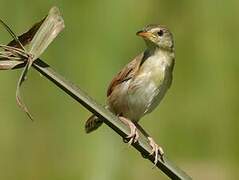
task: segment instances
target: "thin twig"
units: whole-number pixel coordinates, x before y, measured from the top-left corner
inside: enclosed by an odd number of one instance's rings
[[[102,106],[97,103],[76,85],[66,79],[55,71],[47,64],[38,58],[33,64],[33,67],[52,82],[77,101],[87,109],[91,112],[96,115],[103,120],[105,124],[106,124],[110,127],[124,139],[125,139],[130,132],[129,128],[123,123],[113,114]],[[156,166],[163,171],[166,175],[172,179],[179,180],[188,180],[193,179],[179,168],[171,162],[164,155],[164,162],[158,157],[158,162]],[[146,137],[140,133],[140,137],[138,142],[132,144],[142,155],[145,158],[149,159],[154,164],[154,156],[149,156],[151,149]]]

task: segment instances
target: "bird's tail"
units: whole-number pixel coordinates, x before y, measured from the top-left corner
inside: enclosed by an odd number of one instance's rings
[[[103,121],[96,116],[94,115],[93,115],[86,121],[85,126],[85,132],[88,133],[89,133],[95,130],[101,126],[103,122]]]

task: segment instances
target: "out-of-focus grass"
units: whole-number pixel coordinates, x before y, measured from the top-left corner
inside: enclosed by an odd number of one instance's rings
[[[143,118],[141,123],[164,148],[169,157],[174,160],[186,171],[196,179],[219,179],[218,172],[221,179],[238,179],[239,148],[238,144],[239,116],[238,85],[239,67],[237,46],[239,38],[238,33],[239,23],[237,19],[239,2],[234,0],[224,1],[178,1],[173,2],[160,0],[136,1],[112,1],[108,0],[96,1],[48,1],[44,0],[33,3],[29,0],[13,1],[0,0],[0,17],[8,23],[16,33],[21,33],[45,15],[51,6],[56,5],[61,9],[65,20],[66,28],[44,53],[43,58],[62,74],[76,83],[101,103],[105,103],[105,93],[108,84],[114,74],[126,63],[145,48],[143,41],[135,36],[135,32],[147,24],[152,23],[166,24],[174,34],[176,45],[176,62],[173,85],[165,98],[158,108],[151,114]],[[51,179],[105,179],[167,179],[131,149],[122,144],[121,139],[108,128],[104,126],[91,135],[86,135],[83,128],[85,119],[89,116],[88,112],[35,72],[31,71],[23,90],[24,98],[36,120],[33,124],[19,109],[15,103],[15,91],[16,83],[20,71],[0,72],[0,80],[1,84],[0,93],[0,179],[14,180]],[[1,37],[0,41],[6,43],[9,38],[6,32],[0,30]]]

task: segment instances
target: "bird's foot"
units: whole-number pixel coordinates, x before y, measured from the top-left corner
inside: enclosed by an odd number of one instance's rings
[[[158,161],[158,156],[160,156],[160,158],[163,162],[164,161],[163,158],[164,152],[162,148],[158,145],[157,145],[153,139],[154,138],[148,137],[149,143],[152,148],[152,152],[149,154],[152,155],[154,154],[154,163],[155,167]]]
[[[128,144],[131,145],[132,143],[136,143],[137,142],[139,138],[139,134],[136,127],[134,123],[128,119],[124,117],[120,116],[119,118],[124,124],[128,125],[130,129],[130,134],[125,138],[129,139]]]

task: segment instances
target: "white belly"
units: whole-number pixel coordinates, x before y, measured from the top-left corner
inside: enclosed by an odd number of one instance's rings
[[[112,110],[116,113],[128,118],[133,121],[138,121],[141,117],[150,112],[158,105],[164,96],[169,87],[172,76],[172,70],[170,61],[163,56],[157,57],[159,56],[153,56],[146,60],[142,65],[137,75],[133,78],[120,84],[117,88],[113,93],[118,94],[115,100],[110,102],[115,102],[112,104],[110,104]]]
[[[127,100],[129,109],[126,115],[138,121],[141,117],[147,113],[148,113],[155,109],[155,108],[160,102],[168,89],[168,80],[171,76],[167,70],[169,69],[167,68],[163,69],[158,69],[158,71],[155,75],[153,71],[150,74],[143,77],[139,77],[134,80],[132,80],[131,84],[128,90]],[[153,76],[157,76],[156,75],[160,76],[155,79]]]

